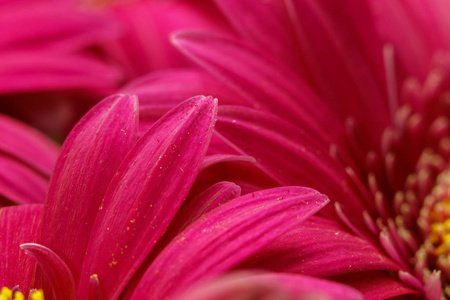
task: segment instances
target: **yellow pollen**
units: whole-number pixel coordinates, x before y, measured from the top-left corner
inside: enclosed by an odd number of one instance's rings
[[[39,289],[41,290],[37,290],[30,293],[30,299],[33,300],[44,300],[44,295],[43,290]]]
[[[14,291],[14,295],[12,290],[6,287],[3,287],[0,292],[0,300],[25,300],[25,298],[24,294],[19,291]],[[44,300],[43,295],[43,293],[41,298],[30,298],[33,300]],[[31,297],[32,297],[31,293],[30,296]]]
[[[19,291],[15,291],[14,294],[14,300],[23,300],[25,299],[24,295],[20,292]]]
[[[4,286],[1,290],[0,295],[0,300],[8,300],[12,299],[12,292],[9,288],[5,287]]]
[[[433,245],[435,251],[435,255],[440,256],[444,254],[450,254],[450,197],[446,197],[439,202],[435,204],[432,210],[429,215],[430,219],[430,228],[429,239]]]

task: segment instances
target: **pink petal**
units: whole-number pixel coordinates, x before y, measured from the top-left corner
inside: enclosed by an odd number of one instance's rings
[[[194,198],[185,202],[177,214],[166,233],[163,239],[169,242],[185,228],[210,211],[226,203],[235,198],[239,197],[241,193],[240,187],[231,182],[220,182],[210,187]]]
[[[382,131],[389,122],[389,115],[385,85],[381,44],[376,35],[368,6],[365,1],[356,0],[343,2],[330,0],[326,1],[316,1],[312,0],[300,1],[287,0],[287,5],[296,28],[304,59],[313,77],[312,85],[318,87],[318,91],[327,101],[331,107],[345,119],[349,117],[357,118],[358,126],[364,126],[361,131],[365,133],[365,139],[370,141],[369,145],[376,145],[379,141]],[[336,101],[336,99],[343,99],[343,101]]]
[[[0,151],[7,154],[12,157],[26,164],[37,171],[38,171],[49,178],[59,151],[59,147],[53,142],[41,133],[36,130],[9,117],[0,115],[0,132],[2,133],[2,137],[0,140]]]
[[[449,49],[450,45],[450,39],[447,32],[450,25],[447,14],[448,8],[448,2],[445,0],[439,0],[427,1],[415,0],[404,2],[400,1],[396,2],[380,0],[381,1],[368,1],[375,17],[374,20],[375,25],[384,42],[392,44],[399,63],[398,67],[402,73],[402,79],[411,76],[417,77],[420,81],[425,80],[429,70],[431,60],[434,53],[443,49]]]
[[[113,60],[123,65],[130,77],[135,77],[159,69],[163,69],[189,65],[188,61],[171,45],[168,37],[172,32],[182,29],[204,29],[222,32],[227,31],[224,20],[210,1],[203,1],[200,6],[195,2],[179,0],[173,1],[134,1],[121,5],[112,6],[111,11],[124,28],[124,34],[122,38],[108,45],[107,49]]]
[[[242,194],[245,194],[256,191],[276,187],[280,185],[259,169],[253,162],[249,162],[236,160],[237,161],[225,161],[216,163],[202,170],[196,179],[194,186],[191,188],[190,195],[197,195],[203,191],[207,187],[222,181],[231,181],[240,186],[242,190]],[[249,157],[247,156],[234,156],[237,157]]]
[[[273,270],[279,272],[283,272],[298,273],[322,277],[365,271],[378,270],[386,270],[395,271],[399,270],[399,266],[393,262],[382,253],[374,246],[361,238],[350,235],[330,221],[320,218],[313,217],[304,222],[297,228],[282,236],[268,245],[261,254],[245,263],[245,267],[255,267]]]
[[[117,25],[112,22],[113,21],[97,11],[82,10],[73,5],[59,1],[48,2],[44,1],[31,1],[25,5],[18,5],[14,3],[0,7],[0,27],[3,33],[0,37],[0,48],[5,49],[32,48],[40,48],[49,51],[56,51],[60,52],[77,50],[94,45],[111,38],[118,34]]]
[[[276,273],[264,273],[260,274],[256,273],[234,272],[204,283],[198,285],[177,297],[175,299],[206,300],[249,299],[317,299],[352,300],[363,299],[363,295],[356,290],[348,286],[334,282],[316,278],[292,274]]]
[[[39,265],[45,273],[46,277],[51,283],[53,294],[55,300],[75,300],[75,284],[73,276],[68,267],[60,257],[51,250],[41,245],[33,243],[27,243],[20,246],[26,253],[36,259]]]
[[[50,181],[45,206],[41,244],[51,249],[62,258],[72,271],[76,283],[78,280],[80,269],[85,256],[85,251],[98,210],[107,187],[117,170],[123,158],[136,141],[137,127],[137,99],[131,96],[117,95],[108,98],[98,104],[79,121],[66,140],[63,146]]]
[[[54,90],[81,89],[98,89],[98,90],[115,87],[121,76],[115,68],[111,66],[96,60],[87,55],[66,54],[54,55],[49,55],[48,51],[40,50],[33,51],[14,51],[4,52],[1,54],[0,69],[0,94],[19,92]]]
[[[206,156],[202,164],[201,171],[206,169],[216,164],[226,162],[247,162],[254,163],[255,161],[256,160],[252,157],[248,156],[235,155],[219,154],[215,154],[217,155]]]
[[[296,33],[290,21],[288,11],[283,1],[272,0],[266,1],[250,0],[252,1],[226,0],[216,0],[215,2],[226,16],[236,31],[242,35],[244,39],[251,42],[256,47],[263,49],[282,61],[287,65],[292,67],[295,71],[304,73],[305,69],[301,62],[300,48],[296,40]]]
[[[44,203],[44,201],[48,183],[48,178],[37,172],[28,166],[14,159],[7,155],[3,155],[0,151],[0,206],[15,204],[21,204]]]
[[[440,275],[441,273],[442,272],[434,270],[425,281],[425,295],[427,300],[437,300],[442,299],[442,284]]]
[[[87,281],[90,275],[97,274],[104,289],[106,299],[117,297],[164,232],[184,200],[198,172],[210,140],[217,113],[217,101],[210,97],[193,97],[176,107],[156,123],[139,141],[126,157],[112,181],[103,201],[92,233],[83,268],[82,279],[79,289],[80,299],[84,299],[87,289]]]
[[[179,33],[173,37],[173,43],[186,55],[210,72],[240,96],[240,101],[244,105],[273,112],[295,123],[301,122],[300,126],[311,132],[320,139],[330,140],[340,135],[343,130],[342,126],[328,108],[324,106],[314,93],[299,77],[277,61],[267,57],[263,52],[250,48],[246,45],[236,40],[224,38],[198,33]],[[322,128],[334,128],[336,135],[332,136]]]
[[[180,68],[157,71],[150,73],[131,82],[121,89],[123,92],[138,95],[140,102],[140,108],[163,106],[174,106],[191,97],[197,95],[212,95],[220,100],[220,104],[229,104],[236,103],[237,96],[222,83],[203,70],[193,69],[187,69]]]
[[[328,202],[327,198],[313,190],[295,187],[284,187],[253,193],[230,201],[207,214],[189,227],[167,246],[155,260],[135,289],[131,299],[160,299],[184,290],[194,283],[214,277],[232,268],[270,242],[317,211]],[[147,292],[151,290],[151,295]]]
[[[365,187],[358,177],[351,177],[344,166],[338,162],[328,153],[330,151],[305,132],[293,126],[287,122],[274,116],[247,109],[234,107],[226,108],[220,111],[216,126],[217,132],[241,154],[251,156],[256,159],[256,165],[269,176],[281,185],[302,185],[314,188],[332,196],[331,201],[337,200],[341,201],[356,211],[364,211],[371,202],[371,196],[367,194]],[[323,180],[324,176],[328,180]]]
[[[0,209],[0,285],[5,286],[11,289],[18,284],[22,291],[27,292],[32,287],[33,276],[35,269],[35,260],[27,255],[19,246],[24,243],[38,241],[39,235],[43,205],[24,205],[22,206],[10,207]]]
[[[366,272],[364,273],[358,273],[334,277],[330,279],[352,286],[358,290],[364,295],[364,299],[370,300],[387,299],[405,295],[411,295],[417,297],[420,295],[418,292],[402,284],[398,281],[388,274],[381,272]]]

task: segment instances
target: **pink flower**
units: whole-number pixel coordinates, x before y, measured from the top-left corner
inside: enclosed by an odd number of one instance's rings
[[[194,65],[176,50],[170,42],[170,34],[178,30],[206,29],[217,32],[230,32],[225,20],[213,3],[206,1],[189,1],[179,0],[171,1],[159,0],[153,1],[140,0],[107,5],[101,8],[110,14],[122,27],[121,36],[104,45],[107,55],[121,67],[129,80],[156,70],[177,67],[190,66]]]
[[[2,32],[0,39],[0,112],[14,116],[30,123],[58,139],[62,139],[86,110],[100,99],[116,90],[123,76],[119,70],[103,57],[97,54],[100,45],[118,36],[118,25],[102,13],[79,8],[69,1],[29,0],[21,1],[7,0],[0,3],[0,25]]]
[[[150,96],[159,95],[171,101],[181,94],[200,93],[204,82],[206,91],[217,89],[221,103],[234,105],[220,107],[216,133],[211,147],[215,152],[253,157],[259,170],[244,178],[234,172],[235,180],[247,181],[248,190],[277,185],[307,185],[328,195],[333,204],[320,211],[321,217],[312,218],[266,247],[257,259],[253,258],[243,263],[245,267],[262,266],[275,271],[298,273],[330,278],[356,286],[368,298],[387,298],[405,295],[424,295],[430,299],[440,299],[441,293],[449,298],[450,264],[450,251],[448,246],[449,192],[450,125],[449,120],[449,60],[448,19],[445,14],[446,1],[413,2],[371,1],[226,1],[216,0],[217,4],[240,37],[236,38],[203,32],[183,32],[174,36],[173,43],[186,55],[205,70],[181,70],[183,84],[176,86],[176,72],[167,72],[129,85],[127,89],[141,95],[147,108],[167,110],[163,103]],[[145,108],[142,114],[151,124],[158,114],[151,115]]]
[[[0,132],[2,133],[0,141],[0,207],[15,204],[22,204],[43,203],[49,179],[55,162],[59,152],[59,147],[53,142],[45,136],[34,129],[6,116],[0,115]]]
[[[9,207],[0,210],[0,254],[0,285],[24,292],[37,288],[54,299],[165,299],[186,293],[198,297],[202,295],[220,296],[222,292],[236,293],[240,283],[226,277],[218,279],[218,287],[200,286],[234,268],[316,212],[328,202],[327,197],[311,189],[299,187],[283,187],[259,191],[240,196],[240,188],[232,182],[217,182],[210,186],[203,185],[202,193],[193,193],[192,187],[200,171],[227,160],[229,156],[205,157],[213,131],[217,109],[217,101],[211,97],[196,96],[178,105],[160,119],[138,140],[138,102],[135,96],[115,95],[102,101],[80,120],[65,141],[51,176],[44,204]],[[259,293],[261,284],[269,286],[262,294],[282,293],[293,296],[317,294],[336,299],[361,299],[360,293],[349,287],[335,283],[292,274],[266,274],[236,275],[235,279],[251,284],[244,295]],[[300,288],[295,285],[310,284],[312,288]],[[13,293],[5,288],[5,294]]]

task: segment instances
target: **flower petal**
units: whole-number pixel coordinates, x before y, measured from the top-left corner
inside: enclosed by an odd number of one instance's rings
[[[226,203],[231,200],[240,196],[241,190],[239,186],[231,182],[219,182],[204,191],[193,199],[188,199],[183,205],[177,214],[164,237],[165,240],[170,241],[185,228],[210,211]]]
[[[184,290],[194,283],[212,278],[232,268],[264,246],[323,207],[329,201],[326,197],[311,189],[295,187],[284,187],[252,193],[230,201],[207,214],[189,227],[167,246],[155,260],[135,289],[131,299],[162,299],[177,292]],[[147,292],[151,290],[151,295]]]
[[[38,131],[15,120],[6,116],[0,115],[0,132],[2,132],[2,137],[0,140],[0,151],[25,163],[34,169],[40,172],[49,178],[59,151],[59,147],[49,139]]]
[[[28,291],[32,287],[33,276],[35,269],[35,260],[27,255],[19,246],[24,243],[37,241],[39,237],[43,205],[24,205],[0,209],[0,285],[12,288],[18,284],[22,291]]]
[[[1,53],[0,70],[0,94],[20,92],[41,91],[57,91],[71,89],[92,89],[100,91],[107,89],[111,89],[115,87],[121,76],[115,68],[102,62],[96,60],[87,55],[68,54],[54,55],[49,55],[48,51],[40,50],[34,51],[9,51]]]
[[[251,268],[255,266],[279,272],[283,272],[298,273],[322,277],[365,271],[380,270],[398,271],[400,267],[384,255],[374,246],[368,242],[358,237],[348,234],[332,222],[318,217],[312,217],[303,223],[297,228],[287,233],[267,246],[258,256],[243,264],[247,268]]]
[[[36,48],[40,48],[49,51],[61,52],[77,50],[94,45],[111,38],[118,33],[117,26],[112,20],[98,11],[81,9],[64,1],[31,1],[26,4],[18,4],[10,2],[8,5],[2,4],[0,11],[0,27],[3,33],[0,37],[0,48],[5,49]]]
[[[204,300],[250,299],[315,299],[352,300],[363,299],[363,295],[351,287],[331,281],[311,277],[292,274],[274,273],[264,273],[260,274],[240,271],[228,274],[208,282],[203,283],[175,298],[177,299]]]
[[[210,140],[217,113],[217,101],[210,97],[198,97],[190,99],[177,106],[156,123],[138,142],[126,157],[112,181],[101,205],[87,252],[82,274],[83,277],[79,289],[79,298],[84,299],[90,274],[97,274],[105,292],[104,297],[108,299],[117,297],[164,232],[184,200],[198,172]]]
[[[314,188],[331,196],[331,201],[338,200],[350,207],[355,211],[364,211],[371,203],[371,197],[367,193],[365,186],[361,183],[359,178],[350,176],[343,164],[341,164],[328,153],[328,149],[319,143],[306,133],[283,120],[268,114],[236,107],[225,107],[219,114],[216,126],[217,132],[241,154],[251,156],[256,159],[256,165],[269,176],[282,185],[302,185]],[[324,177],[328,179],[323,181]]]
[[[352,286],[358,290],[364,295],[364,299],[372,300],[381,299],[389,299],[404,295],[412,295],[417,297],[421,295],[416,291],[404,285],[388,274],[381,272],[366,272],[362,273],[358,273],[341,276],[332,277],[331,279]]]
[[[75,300],[75,284],[73,276],[68,267],[60,257],[51,250],[41,245],[33,243],[25,243],[20,246],[26,253],[36,259],[39,265],[45,273],[46,277],[50,282],[55,300]],[[46,296],[49,298],[54,298]]]
[[[369,145],[374,146],[378,143],[383,129],[389,124],[389,114],[384,75],[381,44],[377,37],[374,26],[371,22],[372,18],[366,1],[319,1],[310,0],[300,1],[287,0],[286,2],[298,34],[298,40],[301,45],[302,52],[305,56],[304,60],[313,76],[312,86],[318,86],[318,92],[344,120],[349,117],[357,118],[358,126],[363,126],[364,140],[370,140]]]
[[[137,131],[137,99],[131,96],[117,95],[106,99],[93,108],[74,128],[64,143],[53,174],[51,178],[45,203],[44,218],[42,226],[42,236],[40,244],[50,248],[65,261],[74,274],[75,282],[77,282],[92,228],[102,199],[110,181],[113,177],[123,158],[136,141]]]
[[[293,68],[296,72],[302,72],[306,69],[302,65],[301,60],[300,49],[296,39],[296,33],[290,21],[288,11],[283,1],[273,0],[264,1],[254,0],[241,1],[237,0],[215,0],[215,2],[233,25],[234,29],[242,35],[244,39],[251,42],[256,47],[263,49]]]
[[[13,204],[21,204],[44,203],[45,196],[48,183],[48,178],[32,169],[28,166],[13,159],[9,156],[3,155],[0,151],[0,206],[5,206]]]
[[[306,84],[295,74],[277,61],[265,56],[265,54],[255,49],[251,49],[246,45],[236,40],[203,34],[198,33],[179,33],[173,37],[173,43],[184,53],[218,78],[231,89],[241,96],[240,102],[244,105],[273,112],[295,123],[301,122],[300,126],[311,132],[320,139],[332,140],[343,131],[342,125]],[[336,135],[332,136],[322,128],[334,128]]]

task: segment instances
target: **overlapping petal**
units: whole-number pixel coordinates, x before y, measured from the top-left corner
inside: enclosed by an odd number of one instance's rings
[[[104,194],[111,180],[115,174],[124,156],[129,151],[136,141],[137,135],[137,117],[138,111],[137,100],[134,96],[118,95],[109,98],[99,104],[94,108],[78,123],[69,136],[63,146],[50,181],[45,204],[44,217],[42,227],[43,232],[40,243],[49,248],[62,258],[72,271],[76,282],[78,281],[81,265],[84,259],[86,246],[89,240],[92,227]]]
[[[24,206],[9,207],[0,209],[0,285],[9,287],[11,289],[18,284],[23,291],[27,291],[32,287],[33,281],[32,275],[35,270],[35,260],[27,255],[20,247],[21,244],[29,242],[37,242],[39,235],[41,223],[42,209],[42,205],[22,205]]]
[[[329,201],[326,197],[310,189],[295,187],[283,187],[249,194],[228,202],[202,217],[184,231],[164,249],[151,265],[135,289],[131,299],[160,299],[185,289],[192,284],[201,280],[209,279],[223,272],[232,268],[264,246],[323,207]],[[148,294],[149,289],[152,293]]]
[[[209,97],[195,97],[175,108],[152,126],[127,155],[113,178],[101,204],[93,230],[83,266],[82,277],[79,288],[80,298],[86,297],[89,276],[96,273],[103,285],[105,298],[113,298],[118,296],[164,232],[184,200],[199,170],[211,137],[217,111],[217,101]]]
[[[282,236],[269,245],[263,252],[244,265],[249,267],[254,266],[264,267],[275,271],[290,272],[322,277],[326,277],[357,272],[377,270],[383,270],[396,271],[401,267],[387,257],[374,246],[367,241],[349,234],[339,226],[328,220],[316,217],[312,217],[293,230]]]
[[[216,279],[199,285],[175,298],[178,300],[184,299],[199,300],[221,300],[242,298],[249,299],[257,298],[260,299],[315,299],[352,300],[363,299],[362,294],[350,287],[330,281],[304,276],[285,273],[263,273],[241,272],[234,272],[223,276]]]

